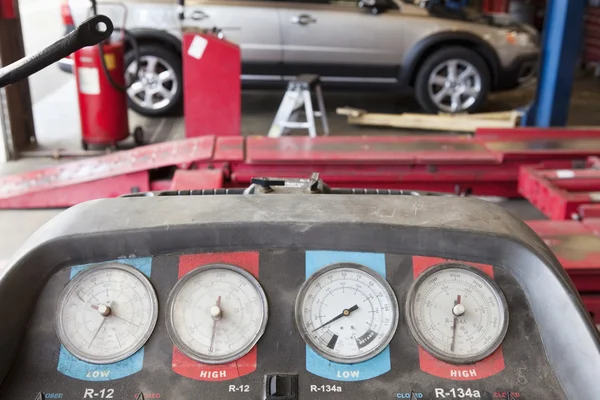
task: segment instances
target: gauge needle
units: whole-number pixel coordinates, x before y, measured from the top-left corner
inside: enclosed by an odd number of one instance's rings
[[[95,308],[100,314],[103,318],[100,325],[99,326],[95,332],[88,346],[89,349],[93,343],[93,342],[102,328],[106,322],[108,318],[107,317],[111,315],[111,307],[112,303],[111,304],[110,302],[108,306],[102,305]]]
[[[115,314],[114,310],[111,306],[109,311],[107,316],[111,316],[117,319],[121,320],[139,328],[139,325],[134,324],[134,323]],[[101,312],[105,309],[102,308],[107,306],[101,305],[100,306],[91,304],[90,307],[98,311],[104,316],[105,315]],[[112,301],[111,304],[113,304]]]
[[[452,330],[453,328],[452,340],[450,349],[452,352],[454,351],[456,336],[457,323],[458,317],[464,315],[465,311],[466,311],[464,305],[461,304],[461,296],[457,294],[457,298],[454,302],[454,305],[452,309],[453,317],[454,315]]]
[[[88,348],[90,348],[93,342],[104,325],[108,318],[104,317],[101,323],[95,332],[88,346]]]
[[[343,317],[348,316],[354,311],[356,311],[358,308],[359,307],[356,305],[344,310],[340,314],[328,321],[324,323],[320,326],[314,329],[313,332],[314,332],[335,321]]]
[[[213,351],[214,342],[216,333],[216,327],[217,323],[222,317],[222,311],[220,307],[221,300],[221,296],[218,297],[218,298],[215,306],[211,307],[210,312],[213,319],[213,325],[210,345],[209,352],[212,353]]]

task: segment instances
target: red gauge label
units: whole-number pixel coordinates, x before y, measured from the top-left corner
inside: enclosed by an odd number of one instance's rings
[[[257,367],[257,350],[255,346],[245,355],[234,361],[224,364],[214,365],[201,363],[190,358],[184,354],[175,346],[173,347],[172,370],[178,374],[193,379],[203,381],[226,381],[238,378],[251,373],[255,371]],[[213,264],[227,264],[235,266],[247,271],[256,278],[258,277],[259,263],[259,252],[234,252],[232,253],[216,253],[185,255],[181,256],[179,262],[179,279],[194,269]]]

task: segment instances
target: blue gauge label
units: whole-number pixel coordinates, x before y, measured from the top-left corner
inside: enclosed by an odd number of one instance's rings
[[[144,347],[128,358],[113,364],[105,364],[101,365],[88,363],[75,357],[62,345],[61,345],[57,370],[63,374],[72,378],[85,381],[109,381],[118,379],[132,375],[142,370],[144,357]],[[143,257],[145,258],[125,259],[119,259],[108,262],[115,262],[125,264],[134,267],[150,278],[152,257]],[[88,264],[84,265],[71,267],[70,278],[71,280],[80,272],[88,268],[99,264]]]
[[[343,364],[330,361],[316,353],[310,346],[306,344],[306,369],[311,373],[324,378],[339,381],[360,381],[374,378],[391,370],[391,365],[389,345],[378,355],[364,362],[353,364]],[[305,274],[306,279],[319,270],[330,265],[340,263],[356,263],[367,267],[380,274],[385,278],[386,274],[385,261],[385,255],[380,253],[341,252],[333,251],[306,251]]]

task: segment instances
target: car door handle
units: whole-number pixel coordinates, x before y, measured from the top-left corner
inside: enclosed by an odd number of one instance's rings
[[[209,18],[209,16],[203,12],[198,10],[194,11],[190,14],[190,17],[192,20],[199,21]]]
[[[291,20],[292,23],[302,25],[306,25],[317,22],[317,20],[312,17],[311,16],[306,14],[302,14],[302,15],[292,17]]]

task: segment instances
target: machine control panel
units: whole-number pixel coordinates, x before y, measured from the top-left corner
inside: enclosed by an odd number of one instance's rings
[[[357,399],[374,398],[401,399],[513,399],[565,398],[545,358],[537,331],[520,286],[508,275],[488,265],[404,254],[300,250],[279,251],[255,250],[124,259],[67,268],[54,275],[43,292],[13,373],[0,388],[0,399],[37,398],[92,399],[190,399],[199,392],[210,398],[289,400],[323,398]]]
[[[0,400],[33,399],[301,400],[306,399],[422,399],[427,400],[494,399],[600,399],[600,337],[563,270],[542,241],[525,225],[500,209],[472,199],[414,198],[285,195],[193,198],[133,198],[92,202],[67,210],[32,237],[0,275],[0,352]]]

